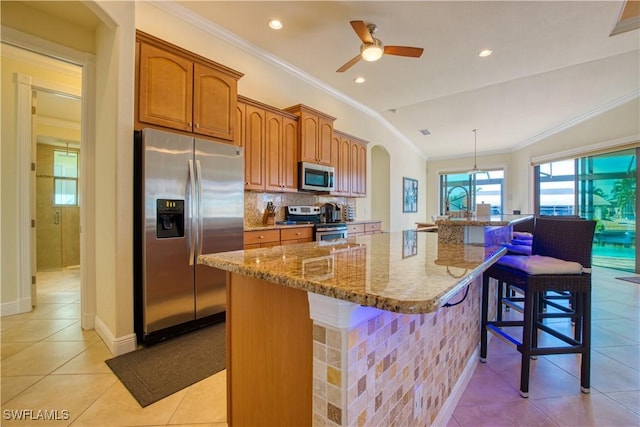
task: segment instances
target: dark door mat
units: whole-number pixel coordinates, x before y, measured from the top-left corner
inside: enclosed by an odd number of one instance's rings
[[[640,284],[640,276],[633,276],[629,277],[617,277],[616,279],[622,280],[635,283],[638,284]]]
[[[225,323],[222,322],[184,335],[107,360],[107,364],[143,408],[182,389],[225,369],[225,356],[226,350]]]

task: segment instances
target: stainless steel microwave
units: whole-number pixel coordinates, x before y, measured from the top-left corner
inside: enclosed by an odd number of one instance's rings
[[[333,167],[305,162],[299,162],[299,190],[306,191],[313,191],[328,192],[334,190],[334,181],[335,171]]]

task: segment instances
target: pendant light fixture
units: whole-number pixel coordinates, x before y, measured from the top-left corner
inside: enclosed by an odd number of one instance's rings
[[[477,168],[477,129],[473,129],[474,137],[474,164],[472,169],[467,172],[468,174],[473,175],[474,175],[483,171]]]

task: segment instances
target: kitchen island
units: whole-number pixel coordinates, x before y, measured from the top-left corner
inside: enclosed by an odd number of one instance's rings
[[[227,359],[228,421],[230,426],[257,425],[430,425],[448,420],[439,418],[448,399],[476,351],[479,340],[480,275],[506,251],[502,246],[439,242],[437,234],[408,231],[358,237],[328,245],[316,242],[200,256],[198,262],[227,271]]]

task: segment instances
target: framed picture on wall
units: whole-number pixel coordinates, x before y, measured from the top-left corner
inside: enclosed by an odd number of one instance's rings
[[[417,212],[418,185],[418,181],[414,179],[403,177],[403,212]]]

